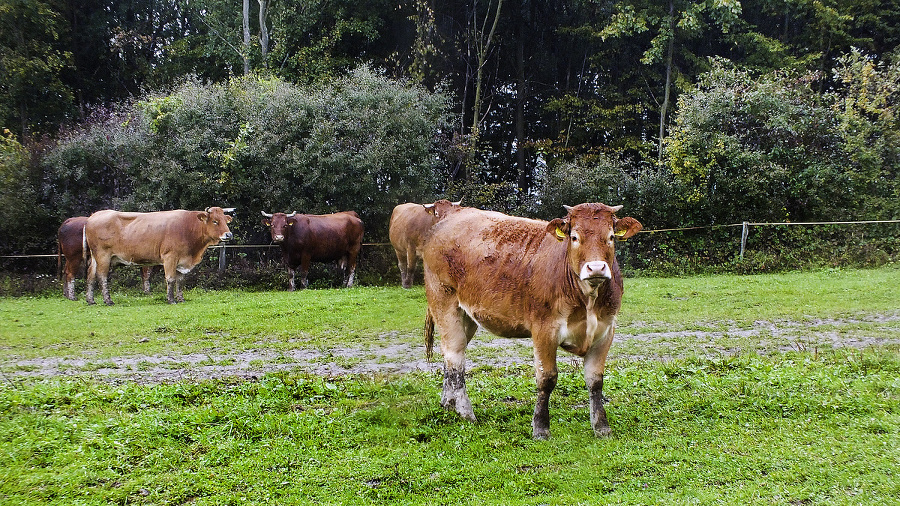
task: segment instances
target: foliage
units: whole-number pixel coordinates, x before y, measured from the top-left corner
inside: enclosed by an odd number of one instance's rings
[[[61,75],[71,63],[72,53],[60,43],[65,27],[63,17],[56,11],[54,2],[13,0],[0,3],[0,128],[9,129],[22,138],[27,138],[36,133],[50,133],[56,130],[60,121],[70,115],[74,92],[61,80]]]
[[[9,130],[4,130],[0,135],[0,251],[21,254],[27,252],[43,242],[41,239],[43,226],[49,215],[39,206],[40,196],[36,191],[40,186],[39,172],[35,171],[30,153],[20,144]]]
[[[835,70],[835,79],[841,87],[834,94],[834,107],[840,118],[839,130],[844,144],[843,151],[850,166],[851,187],[865,195],[866,214],[871,217],[900,218],[900,147],[900,49],[882,59],[866,55],[857,49],[839,58],[839,64]]]
[[[861,204],[866,191],[853,181],[852,168],[845,165],[839,128],[840,118],[809,88],[814,77],[777,73],[758,76],[718,62],[692,92],[683,96],[679,106],[677,126],[667,144],[669,166],[676,179],[687,190],[680,201],[683,218],[689,224],[720,224],[744,221],[824,221],[871,216]]]
[[[446,97],[405,83],[390,80],[364,67],[328,85],[295,86],[279,79],[252,76],[209,86],[191,79],[168,94],[152,94],[128,107],[121,108],[72,133],[46,158],[52,182],[50,191],[60,193],[59,216],[93,207],[111,207],[143,211],[179,208],[204,208],[210,205],[238,208],[233,228],[240,238],[248,238],[256,231],[260,211],[323,213],[354,209],[370,227],[370,237],[377,237],[396,202],[431,199],[438,182],[433,151],[436,134],[443,124],[447,106]],[[81,202],[67,201],[62,196],[78,196]]]

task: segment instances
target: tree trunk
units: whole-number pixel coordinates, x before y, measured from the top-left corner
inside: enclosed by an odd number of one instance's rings
[[[673,64],[673,58],[675,35],[674,2],[669,0],[669,27],[670,33],[667,45],[666,62],[666,75],[664,89],[664,98],[660,110],[659,140],[658,151],[658,163],[661,167],[663,163],[663,155],[667,110],[669,106]]]
[[[480,39],[476,39],[476,44],[480,45],[477,52],[477,62],[475,86],[475,95],[473,109],[472,142],[474,147],[477,142],[480,132],[480,123],[483,80],[483,69],[490,48],[491,42],[497,27],[502,5],[504,0],[499,0],[495,13],[493,23],[491,29],[482,45]],[[487,20],[487,15],[484,23],[486,26]],[[484,30],[480,31],[483,35]]]
[[[259,13],[260,37],[261,49],[261,53],[263,64],[268,69],[267,59],[269,40],[269,34],[266,22],[268,8],[270,4],[270,0],[258,0],[260,8]]]
[[[523,26],[524,22],[520,16],[519,23],[519,31],[517,45],[517,93],[515,122],[516,138],[516,161],[518,172],[518,187],[526,193],[529,188],[530,175],[526,165],[526,153],[525,143],[526,139],[525,110],[525,106],[527,98],[527,84],[525,75],[524,32]]]
[[[242,55],[244,66],[244,75],[248,75],[250,72],[250,49],[251,39],[249,18],[250,12],[250,0],[243,0],[243,32],[244,38]]]

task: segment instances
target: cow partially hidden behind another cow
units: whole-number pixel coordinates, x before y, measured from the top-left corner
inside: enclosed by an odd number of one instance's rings
[[[597,202],[567,208],[567,216],[548,222],[508,216],[500,213],[464,208],[444,218],[433,227],[424,245],[425,285],[429,320],[433,319],[441,334],[440,344],[444,360],[442,406],[474,422],[475,416],[465,385],[465,349],[479,325],[498,336],[510,338],[531,338],[533,342],[537,396],[533,419],[533,437],[541,439],[549,437],[549,397],[557,382],[557,351],[558,347],[584,358],[584,375],[590,399],[590,414],[593,431],[598,438],[610,434],[602,391],[606,357],[612,341],[623,290],[622,277],[615,257],[614,244],[616,238],[626,239],[641,231],[642,225],[632,217],[617,218],[615,214],[622,206],[611,207]],[[430,355],[433,343],[433,327],[426,321],[426,353]]]
[[[413,284],[418,260],[422,255],[421,250],[426,234],[435,223],[451,212],[460,208],[461,201],[453,202],[443,199],[430,204],[405,203],[396,206],[391,214],[389,229],[389,237],[396,254],[401,275],[401,281],[403,288],[411,288]]]
[[[295,280],[296,268],[300,269],[300,287],[305,289],[308,285],[307,278],[311,262],[325,262],[338,261],[344,275],[344,286],[351,287],[354,281],[357,258],[361,249],[363,232],[363,222],[353,210],[324,215],[312,215],[292,213],[261,213],[265,218],[262,223],[270,229],[272,241],[281,246],[284,262],[290,273],[289,287],[292,292],[296,289]]]
[[[183,277],[200,262],[208,247],[232,239],[232,234],[227,225],[233,218],[225,213],[234,209],[223,210],[219,207],[211,207],[203,211],[178,210],[144,213],[103,210],[92,214],[86,222],[84,230],[84,241],[92,256],[87,275],[86,297],[88,304],[94,304],[93,288],[98,276],[105,304],[113,305],[108,288],[109,269],[116,264],[151,266],[163,265],[167,286],[167,299],[169,303],[183,302]]]
[[[58,231],[58,271],[63,280],[63,290],[64,296],[71,300],[76,300],[75,291],[75,278],[81,275],[85,263],[85,259],[90,253],[84,254],[83,241],[84,227],[89,217],[83,216],[66,219]],[[141,274],[144,294],[150,294],[150,277],[153,269],[158,267],[141,267]],[[65,270],[62,269],[62,257],[65,257]]]

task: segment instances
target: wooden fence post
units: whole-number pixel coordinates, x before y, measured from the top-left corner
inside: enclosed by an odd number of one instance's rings
[[[226,245],[223,241],[219,257],[218,273],[221,274],[224,272],[226,265],[225,255],[226,249]]]
[[[740,260],[743,261],[747,238],[748,238],[749,227],[749,223],[745,220],[742,224],[742,230],[740,252]]]

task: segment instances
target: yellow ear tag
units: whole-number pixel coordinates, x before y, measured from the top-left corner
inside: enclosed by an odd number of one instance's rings
[[[617,230],[614,235],[618,237],[620,237],[624,236],[627,232],[627,230]]]
[[[559,240],[563,240],[566,238],[566,234],[559,228],[557,227],[555,231],[555,234],[558,239]]]

